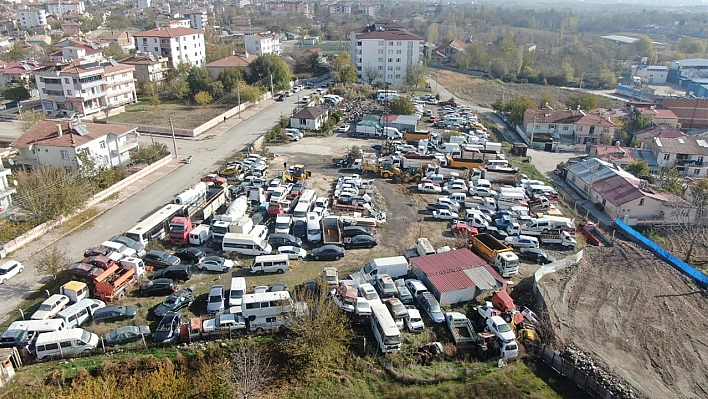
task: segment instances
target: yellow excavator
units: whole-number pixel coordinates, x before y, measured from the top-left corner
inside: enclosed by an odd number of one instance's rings
[[[306,171],[304,165],[298,164],[299,165],[290,166],[287,170],[283,172],[281,178],[282,182],[287,183],[294,183],[298,181],[302,181],[307,179],[310,173]]]

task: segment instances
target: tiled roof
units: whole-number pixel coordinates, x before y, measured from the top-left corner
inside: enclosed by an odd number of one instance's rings
[[[657,148],[659,152],[666,154],[678,154],[701,155],[708,155],[708,139],[697,138],[692,136],[685,136],[687,137],[667,138],[654,138],[651,146]]]
[[[247,67],[259,57],[254,54],[236,54],[207,64],[207,67]]]
[[[655,126],[651,126],[641,130],[634,133],[634,137],[639,140],[642,141],[653,139],[654,137],[663,138],[672,138],[685,137],[686,134],[677,129],[670,126],[666,124],[662,124]]]
[[[298,112],[292,116],[293,118],[304,119],[316,119],[322,115],[327,114],[327,110],[323,108],[317,107],[306,107]]]
[[[103,124],[99,124],[87,122],[80,123],[85,126],[88,133],[82,136],[74,129],[69,129],[70,121],[66,120],[45,120],[39,122],[11,144],[11,147],[20,148],[28,147],[33,144],[60,147],[77,147],[83,145],[96,139],[101,138],[111,133],[119,136],[127,133],[137,128],[123,125]],[[61,124],[63,133],[61,137],[58,137],[57,124]]]
[[[145,55],[138,54],[118,61],[119,63],[129,65],[145,65],[160,64],[161,56],[152,56],[152,57]]]
[[[616,176],[593,184],[592,189],[599,194],[602,198],[616,206],[620,206],[639,198],[646,197],[653,198],[660,201],[680,201],[679,198],[669,194],[655,191],[648,187],[644,190],[640,189],[641,180],[634,177]]]
[[[413,266],[425,274],[430,283],[434,285],[437,291],[441,293],[459,290],[474,286],[482,290],[492,289],[505,286],[504,279],[481,258],[468,249],[464,248],[457,250],[412,258],[411,262]]]
[[[424,41],[421,37],[415,35],[404,31],[394,30],[388,30],[386,31],[375,31],[368,33],[363,33],[357,36],[357,40],[361,40],[365,39],[372,40],[415,40]]]
[[[601,116],[592,113],[572,111],[540,109],[527,109],[524,114],[524,124],[529,123],[535,119],[537,123],[573,124],[576,125],[590,125],[606,127],[611,127],[616,125]]]
[[[583,181],[593,183],[618,175],[626,177],[634,177],[630,173],[607,162],[596,158],[591,158],[568,167],[568,171],[572,173]]]
[[[196,29],[181,27],[174,28],[164,27],[166,28],[154,29],[138,33],[133,36],[138,37],[148,37],[169,38],[185,36],[190,35],[200,34],[204,35],[204,32]]]
[[[447,273],[486,265],[486,262],[481,258],[467,249],[461,249],[459,250],[451,251],[418,257],[412,258],[411,263],[428,276]]]

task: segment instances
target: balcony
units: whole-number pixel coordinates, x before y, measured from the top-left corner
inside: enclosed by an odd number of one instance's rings
[[[703,161],[687,159],[677,159],[675,163],[675,164],[679,166],[692,167],[703,167],[708,166],[708,163]]]
[[[124,154],[133,149],[137,148],[138,146],[138,142],[137,140],[133,141],[128,140],[130,141],[125,142],[119,146],[118,150],[117,150],[113,148],[115,144],[114,143],[110,143],[108,144],[110,148],[112,148],[110,152],[111,157],[116,157],[120,154]]]

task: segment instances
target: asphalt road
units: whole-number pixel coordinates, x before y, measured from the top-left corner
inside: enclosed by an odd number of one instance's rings
[[[173,196],[195,183],[205,174],[218,169],[222,164],[222,160],[241,150],[248,144],[263,134],[279,120],[282,115],[290,115],[297,105],[298,96],[294,95],[281,102],[274,102],[231,128],[219,134],[214,131],[222,130],[217,127],[195,139],[176,139],[180,159],[192,155],[192,162],[176,169],[112,208],[96,219],[91,227],[62,238],[56,241],[56,245],[67,253],[73,261],[81,260],[85,249],[97,245],[114,235],[118,235],[132,227],[145,216],[173,200]],[[11,254],[10,258],[18,260],[25,265],[25,270],[0,287],[0,319],[18,316],[17,310],[22,300],[26,298],[41,287],[41,279],[47,276],[38,276],[34,267],[37,256],[36,252],[41,249],[36,243]],[[170,150],[174,149],[172,139],[168,137],[154,137],[155,141],[165,142]],[[149,145],[152,138],[144,135],[141,139],[141,145]],[[315,90],[306,90],[298,93],[301,97]],[[39,242],[52,242],[46,238]]]

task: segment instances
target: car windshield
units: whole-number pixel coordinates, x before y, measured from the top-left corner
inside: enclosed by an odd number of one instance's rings
[[[440,313],[441,311],[441,309],[438,303],[431,303],[430,305],[430,309],[431,313]]]
[[[163,303],[164,305],[169,306],[174,305],[177,301],[177,297],[169,296],[168,296]]]
[[[406,312],[407,311],[405,307],[402,303],[398,302],[397,302],[392,305],[392,309],[394,313]]]
[[[169,321],[164,321],[158,326],[157,331],[166,332],[166,331],[170,331],[171,327],[171,322]]]
[[[512,330],[511,329],[508,324],[504,323],[505,324],[500,324],[498,327],[499,332],[502,333],[508,332]]]
[[[387,345],[397,345],[401,343],[401,339],[400,334],[396,334],[398,335],[390,336],[386,336],[384,339],[384,344]]]
[[[243,294],[243,290],[236,290],[232,289],[230,292],[230,298],[235,299],[242,298]]]
[[[6,269],[0,269],[0,275],[3,275],[7,273],[9,271]]]
[[[217,295],[213,296],[210,296],[209,298],[209,302],[212,303],[221,302],[221,297]]]
[[[91,337],[91,333],[88,331],[84,330],[82,333],[81,340],[82,342],[87,343],[90,341]]]
[[[370,307],[369,303],[367,302],[359,301],[361,302],[357,302],[357,307],[360,309],[369,309]]]
[[[117,338],[119,334],[117,330],[112,330],[114,331],[109,332],[108,337],[109,339],[113,340]]]
[[[53,306],[50,304],[41,304],[39,308],[40,311],[49,311],[53,309]]]

